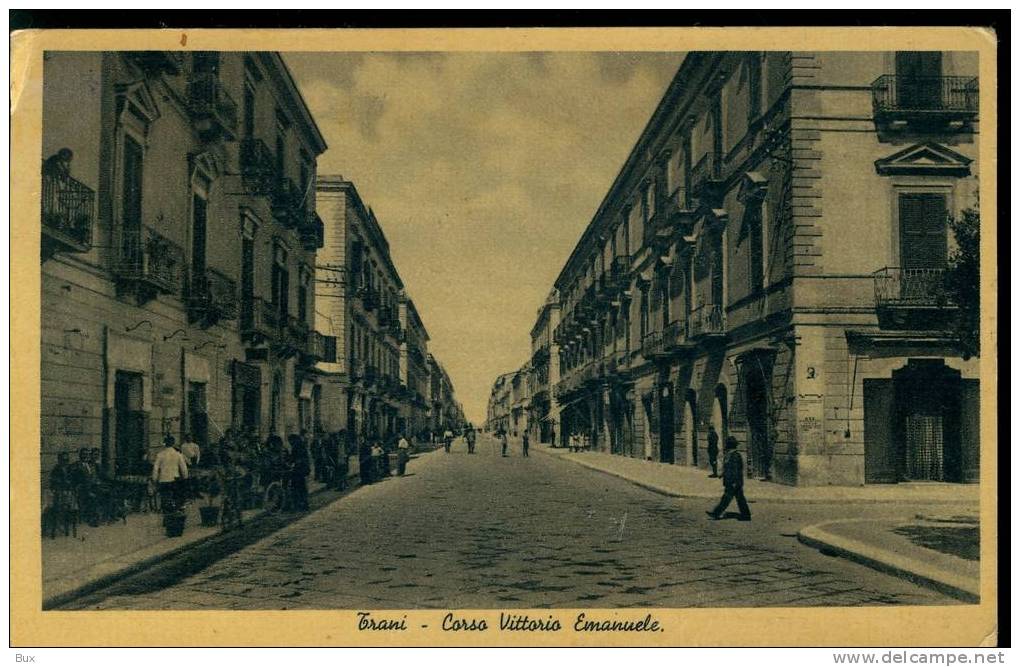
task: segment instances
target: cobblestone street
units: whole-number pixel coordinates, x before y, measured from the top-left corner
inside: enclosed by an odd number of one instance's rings
[[[357,609],[418,608],[653,607],[956,604],[955,600],[799,544],[794,536],[801,524],[839,514],[838,505],[753,503],[754,522],[707,521],[705,501],[671,499],[535,450],[528,459],[514,446],[510,458],[501,458],[496,441],[483,435],[473,456],[459,440],[449,455],[440,450],[413,459],[408,475],[363,488],[165,589],[90,601],[91,608]]]

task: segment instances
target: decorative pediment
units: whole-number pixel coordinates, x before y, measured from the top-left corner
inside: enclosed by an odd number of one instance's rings
[[[933,143],[915,145],[874,162],[878,175],[940,175],[962,177],[970,175],[970,165],[973,160],[944,146]]]
[[[224,171],[222,158],[216,153],[210,150],[208,150],[198,153],[194,153],[189,156],[192,170],[192,176],[198,175],[208,181],[216,180]]]
[[[768,179],[759,172],[753,171],[749,171],[744,174],[741,180],[738,196],[739,201],[746,203],[759,201],[764,198],[767,192],[768,184]]]
[[[146,127],[160,117],[160,112],[154,97],[147,84],[143,79],[132,83],[116,85],[114,90],[117,108],[117,115],[122,118],[125,113],[129,113],[133,115]]]

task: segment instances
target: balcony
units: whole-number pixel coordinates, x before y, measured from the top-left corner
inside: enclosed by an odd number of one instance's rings
[[[203,271],[197,272],[192,276],[189,295],[187,300],[189,323],[196,324],[204,328],[211,326],[223,320],[230,320],[238,318],[239,302],[236,282],[215,270],[207,268]]]
[[[350,358],[348,366],[348,374],[352,381],[357,381],[363,378],[364,374],[364,365],[358,358]]]
[[[42,224],[42,248],[45,256],[50,256],[55,252],[88,252],[91,248],[91,238],[95,212],[95,192],[91,189],[67,174],[43,172],[42,179],[41,220]]]
[[[142,304],[161,294],[179,294],[183,283],[184,267],[184,253],[181,247],[147,227],[129,229],[120,228],[115,234],[117,255],[114,264],[114,273],[120,291],[134,293]]]
[[[959,308],[951,299],[945,285],[945,270],[940,268],[905,269],[898,267],[886,267],[874,273],[875,302],[880,325],[884,328],[905,329],[943,329],[950,323]]]
[[[188,85],[188,95],[189,107],[196,131],[205,142],[221,137],[231,141],[235,138],[237,127],[237,105],[227,91],[216,73],[207,72],[194,75]]]
[[[282,224],[288,228],[296,227],[307,220],[304,215],[303,195],[294,180],[285,176],[278,176],[275,183],[271,197],[272,214]]]
[[[245,137],[240,144],[240,167],[242,180],[246,189],[257,195],[271,195],[275,184],[276,170],[274,156],[266,144],[261,140],[251,137]]]
[[[971,121],[977,117],[979,91],[977,77],[947,76],[907,76],[883,75],[872,83],[873,108],[877,124],[888,127],[902,125],[940,126]]]
[[[362,378],[367,385],[374,385],[378,380],[379,374],[376,366],[369,364],[364,366]]]
[[[332,363],[336,363],[336,337],[325,335],[317,331],[313,330],[308,333],[308,342],[306,348],[306,363],[313,364],[319,362]]]
[[[695,308],[691,313],[689,321],[689,337],[693,340],[699,340],[725,337],[725,320],[721,305],[710,304]]]
[[[376,291],[368,287],[362,287],[359,291],[363,307],[367,311],[374,311],[378,305],[378,295]]]
[[[174,75],[180,74],[183,69],[185,60],[183,52],[169,51],[132,51],[124,53],[126,57],[142,70],[146,75],[154,75],[163,73]]]
[[[278,335],[277,313],[272,304],[261,297],[253,297],[242,302],[240,313],[240,332],[243,340],[252,343],[260,343],[268,340]]]
[[[693,346],[688,337],[688,320],[672,322],[663,332],[663,349],[665,353],[676,353],[686,351],[692,348]]]
[[[645,334],[641,342],[641,353],[644,358],[650,360],[654,360],[662,357],[664,352],[663,347],[663,339],[661,331],[653,331]]]
[[[292,315],[288,315],[285,329],[283,332],[283,338],[286,344],[294,354],[298,354],[307,355],[309,351],[310,335],[310,328],[307,322],[302,318]]]
[[[705,154],[694,166],[691,171],[691,189],[689,193],[685,193],[685,205],[690,209],[696,209],[703,205],[711,208],[718,207],[721,203],[725,183],[721,176],[722,159],[721,155]]]
[[[623,288],[629,283],[632,260],[631,255],[617,255],[612,261],[610,265],[609,276],[610,281],[618,288]]]
[[[315,212],[309,212],[299,226],[298,230],[302,245],[306,251],[311,252],[323,247],[324,241],[324,225],[319,215]]]

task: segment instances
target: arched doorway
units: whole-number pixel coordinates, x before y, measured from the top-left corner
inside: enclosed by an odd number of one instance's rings
[[[901,479],[916,481],[961,481],[960,404],[960,372],[946,366],[942,359],[910,359],[905,367],[893,372],[895,407],[894,435],[899,447],[897,454]]]
[[[686,432],[686,439],[688,450],[688,456],[687,458],[689,465],[698,466],[698,451],[697,419],[696,394],[692,391],[688,391],[685,402],[684,411],[684,421]]]
[[[726,386],[718,385],[715,391],[715,399],[713,402],[712,423],[720,439],[720,444],[723,443],[728,435],[728,402]]]
[[[664,384],[659,388],[660,398],[659,425],[659,446],[660,462],[672,464],[675,462],[674,443],[674,405],[672,387],[668,384]]]
[[[769,395],[766,374],[764,368],[756,358],[748,361],[745,376],[745,399],[748,433],[749,473],[765,479],[771,479],[772,449],[769,425]]]

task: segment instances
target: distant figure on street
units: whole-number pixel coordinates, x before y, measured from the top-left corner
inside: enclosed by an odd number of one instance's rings
[[[295,511],[309,511],[309,504],[307,478],[311,471],[310,456],[307,443],[302,436],[295,434],[288,435],[291,481],[292,507]]]
[[[729,436],[725,442],[725,451],[723,469],[723,477],[724,493],[718,505],[711,511],[707,512],[710,518],[714,520],[720,519],[732,499],[736,499],[740,513],[738,519],[742,521],[751,521],[751,514],[743,492],[744,472],[744,465],[743,458],[737,450],[738,444],[736,438]]]
[[[201,455],[201,450],[191,433],[185,433],[183,439],[180,450],[182,455],[186,458],[189,466],[193,467],[198,465]]]
[[[447,429],[444,433],[443,439],[444,443],[445,452],[448,453],[450,452],[453,439],[453,434],[451,430]]]
[[[164,447],[155,458],[151,478],[158,486],[163,513],[171,513],[180,508],[182,497],[182,491],[181,487],[188,478],[188,468],[186,459],[175,447],[175,439],[169,435],[164,439]]]
[[[399,476],[403,476],[406,470],[406,466],[409,458],[410,444],[404,435],[401,434],[398,441],[397,448],[398,457],[397,464],[397,472]]]
[[[527,431],[525,431],[522,436],[522,446],[523,456],[528,458],[529,454],[529,436]]]
[[[374,462],[371,450],[363,437],[358,444],[359,472],[361,484],[365,485],[373,483],[373,472]]]
[[[718,478],[718,468],[717,470],[719,449],[718,444],[719,437],[715,430],[714,425],[710,424],[708,427],[707,440],[707,453],[712,473],[709,477]]]
[[[476,438],[476,433],[474,429],[469,427],[469,428],[466,432],[465,437],[467,444],[469,455],[474,453]]]
[[[502,457],[508,457],[508,447],[507,432],[504,430],[500,432],[499,437],[501,444],[501,453]]]

